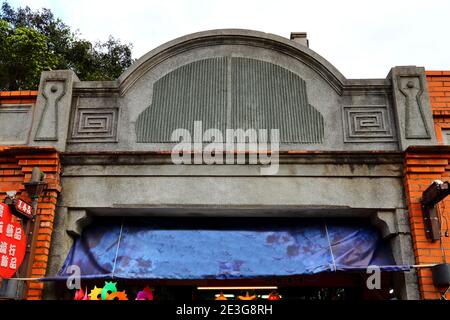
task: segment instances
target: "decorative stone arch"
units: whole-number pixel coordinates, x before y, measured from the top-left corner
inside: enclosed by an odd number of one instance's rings
[[[196,48],[223,45],[242,45],[273,50],[292,57],[313,69],[339,93],[344,89],[348,82],[345,78],[332,64],[315,52],[307,47],[290,40],[277,35],[250,30],[240,29],[219,29],[190,34],[170,41],[150,51],[139,59],[118,78],[119,87],[122,95],[126,93],[130,87],[146,73],[161,62],[169,58]]]

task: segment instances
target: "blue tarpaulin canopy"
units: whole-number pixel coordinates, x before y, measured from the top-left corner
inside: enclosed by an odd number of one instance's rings
[[[378,231],[368,224],[340,223],[324,220],[292,222],[288,224],[268,224],[240,223],[228,224],[220,223],[211,225],[176,223],[170,220],[124,219],[120,221],[98,221],[86,228],[81,236],[76,239],[56,279],[65,279],[73,273],[67,269],[72,265],[79,265],[83,279],[105,279],[110,278],[133,279],[231,279],[315,274],[328,271],[364,270],[369,266],[379,266],[381,270],[390,271],[409,270],[408,266],[396,266],[390,251],[381,238]]]

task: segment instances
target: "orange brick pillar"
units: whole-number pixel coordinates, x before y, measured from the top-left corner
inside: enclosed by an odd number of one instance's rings
[[[27,201],[31,201],[25,191],[23,183],[31,180],[31,172],[34,167],[39,167],[45,174],[46,189],[40,197],[38,207],[35,225],[35,232],[31,246],[31,253],[28,260],[28,266],[29,274],[24,276],[32,278],[39,278],[45,276],[46,272],[55,212],[58,195],[61,189],[60,178],[60,164],[59,155],[53,148],[39,147],[0,147],[0,200],[3,200],[6,195],[6,191],[13,190],[17,190],[17,196]],[[24,298],[36,300],[41,299],[44,284],[41,282],[31,281],[27,281],[24,295]]]
[[[450,147],[445,146],[437,147],[411,147],[406,151],[405,156],[404,177],[405,175],[405,189],[408,202],[410,217],[411,231],[415,254],[417,264],[436,264],[443,263],[446,255],[446,261],[450,264],[450,238],[444,236],[445,230],[449,227],[445,221],[450,222],[450,196],[440,204],[440,208],[444,215],[442,223],[442,243],[438,241],[433,242],[426,237],[423,218],[420,201],[424,190],[435,180],[450,180]],[[423,299],[439,299],[441,295],[447,288],[438,288],[433,285],[431,268],[420,268],[418,271],[419,288]],[[446,298],[450,299],[450,293],[448,293]]]
[[[438,144],[450,144],[450,140],[446,133],[450,132],[450,71],[427,71],[426,74],[427,83],[429,91],[430,101],[432,107],[435,129]]]

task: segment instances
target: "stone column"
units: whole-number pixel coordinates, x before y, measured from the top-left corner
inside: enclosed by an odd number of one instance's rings
[[[399,142],[399,146],[401,150],[405,150],[409,145],[433,145],[437,144],[434,128],[433,118],[428,91],[424,68],[412,66],[393,67],[387,77],[391,79],[393,87],[393,95],[395,115],[397,125]]]
[[[74,83],[80,81],[72,70],[55,70],[51,71],[43,72],[41,76],[37,101],[35,108],[31,133],[30,145],[35,146],[53,146],[59,151],[65,151],[67,136],[68,132],[72,101],[72,92]]]

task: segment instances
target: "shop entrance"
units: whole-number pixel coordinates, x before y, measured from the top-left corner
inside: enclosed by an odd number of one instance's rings
[[[259,300],[263,299],[340,300],[390,299],[394,297],[392,275],[391,271],[396,267],[390,251],[375,228],[363,219],[232,218],[126,218],[102,218],[96,219],[75,242],[56,280],[65,279],[71,266],[80,267],[83,293],[91,298],[104,287],[111,286],[123,295],[110,295],[103,293],[102,298],[117,299],[127,294],[127,299],[136,299],[145,288],[151,289],[153,300]],[[367,279],[372,274],[367,272],[367,267],[376,265],[380,269],[379,289],[372,290],[367,285]],[[65,289],[65,283],[58,284],[59,296],[70,299],[74,295]]]
[[[260,279],[225,280],[193,281],[143,281],[110,279],[105,281],[116,283],[117,290],[126,293],[128,299],[132,300],[137,298],[139,292],[146,288],[150,288],[153,294],[153,299],[162,301],[167,300],[199,301],[218,300],[248,300],[337,300],[346,301],[369,300],[386,300],[395,299],[392,274],[388,273],[381,273],[381,288],[377,290],[369,290],[366,284],[368,275],[362,272],[350,273],[340,272],[315,275]],[[75,290],[68,290],[64,282],[58,282],[56,288],[58,297],[69,300],[74,298]],[[83,291],[89,296],[93,288],[103,288],[105,280],[87,280],[82,282]]]

